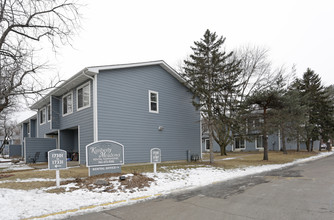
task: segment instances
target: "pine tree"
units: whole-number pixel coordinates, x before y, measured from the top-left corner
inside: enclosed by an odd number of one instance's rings
[[[300,138],[305,136],[303,132],[303,126],[307,120],[306,115],[306,108],[302,104],[302,100],[300,96],[300,92],[297,88],[296,82],[294,82],[288,89],[284,96],[284,106],[281,112],[281,118],[278,119],[285,123],[283,123],[284,129],[286,135],[286,139],[291,140],[295,140],[297,144],[297,151],[301,150],[300,149]],[[285,140],[282,136],[283,141],[283,145],[285,144]]]
[[[227,53],[221,49],[226,39],[218,36],[215,32],[211,32],[207,29],[202,39],[194,42],[195,46],[190,48],[193,50],[193,54],[191,54],[189,59],[184,61],[185,66],[183,78],[184,77],[190,86],[193,96],[193,105],[201,111],[202,117],[206,122],[209,131],[210,149],[210,163],[214,163],[213,150],[213,139],[215,133],[214,128],[215,121],[217,120],[217,113],[220,109],[220,105],[224,100],[223,96],[229,88],[229,82],[226,81],[228,75],[235,71],[238,64],[235,60],[231,60],[233,52]]]
[[[321,83],[321,77],[312,70],[309,67],[306,72],[303,74],[303,78],[297,81],[300,92],[300,97],[302,101],[302,105],[306,108],[306,115],[307,119],[304,127],[305,137],[306,146],[308,151],[313,151],[313,141],[319,139],[320,135],[324,139],[328,138],[328,134],[330,133],[333,128],[334,123],[333,116],[333,106],[328,94],[326,94],[324,86]]]

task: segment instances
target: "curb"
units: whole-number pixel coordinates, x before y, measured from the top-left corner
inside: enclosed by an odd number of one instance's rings
[[[56,212],[43,215],[26,218],[22,219],[25,220],[39,219],[49,217],[51,216],[62,215],[64,214],[77,212],[79,211],[92,209],[98,207],[108,206],[127,202],[131,200],[132,201],[136,201],[145,199],[150,198],[158,197],[162,195],[163,194],[156,194],[152,195],[144,196],[139,197],[131,198],[127,200],[123,200],[111,202],[101,204],[97,205],[83,206],[77,209],[63,210],[65,211]]]

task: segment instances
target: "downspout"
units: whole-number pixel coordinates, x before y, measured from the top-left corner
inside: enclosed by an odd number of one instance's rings
[[[93,131],[94,142],[98,141],[98,125],[97,108],[97,75],[96,75],[93,77],[86,74],[86,72],[89,70],[85,69],[83,72],[84,75],[89,78],[93,81]]]

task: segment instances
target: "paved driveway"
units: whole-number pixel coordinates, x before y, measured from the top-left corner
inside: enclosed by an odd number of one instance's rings
[[[302,220],[309,219],[334,219],[334,156],[330,156],[322,159],[294,166],[286,169],[264,173],[219,183],[194,190],[171,195],[153,200],[119,208],[70,218],[71,220],[78,219],[84,220],[87,219],[105,220],[116,219],[128,219],[144,220],[156,219],[160,220],[169,219],[203,219],[205,220],[222,219],[226,220],[231,219],[235,220],[242,219],[261,219],[265,220],[272,219],[298,219]]]

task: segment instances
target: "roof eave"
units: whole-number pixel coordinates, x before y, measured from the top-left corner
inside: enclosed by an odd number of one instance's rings
[[[49,102],[50,102],[50,97],[54,95],[57,96],[64,92],[67,88],[71,88],[76,85],[76,80],[80,78],[82,76],[86,76],[87,78],[92,77],[98,73],[91,71],[90,71],[86,68],[83,69],[64,82],[46,95],[42,97],[42,98],[32,105],[31,104],[30,109],[34,109],[37,110],[39,109]]]

